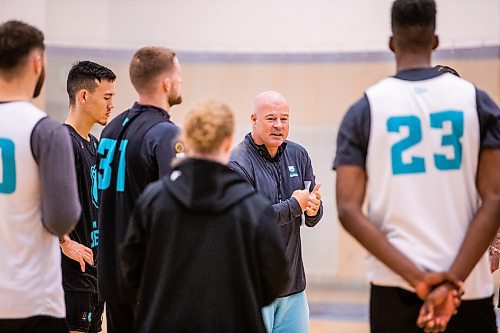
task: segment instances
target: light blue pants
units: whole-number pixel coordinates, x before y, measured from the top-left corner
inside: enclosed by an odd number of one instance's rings
[[[273,303],[261,309],[265,326],[268,333],[277,333],[281,332],[286,333],[309,333],[309,309],[305,292],[305,291],[289,296],[276,299]]]

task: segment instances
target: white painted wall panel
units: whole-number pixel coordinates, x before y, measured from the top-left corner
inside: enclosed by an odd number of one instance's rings
[[[328,52],[385,50],[390,32],[390,7],[393,0],[251,0],[141,0],[90,0],[83,2],[71,0],[0,0],[0,19],[21,18],[43,28],[46,33],[48,43],[56,45],[68,45],[113,48],[134,48],[149,44],[165,45],[181,51],[274,52]],[[438,30],[443,47],[472,47],[500,44],[500,0],[438,0]]]

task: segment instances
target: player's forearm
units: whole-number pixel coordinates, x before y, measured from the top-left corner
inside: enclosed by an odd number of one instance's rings
[[[492,197],[484,200],[473,221],[469,227],[459,252],[455,260],[450,268],[450,272],[454,274],[463,281],[465,280],[483,255],[494,238],[499,227],[500,221],[500,198],[496,198]]]
[[[482,203],[467,231],[458,254],[449,271],[463,280],[468,276],[476,264],[480,259],[495,236],[499,227],[500,221],[500,174],[498,171],[498,165],[500,165],[500,149],[485,148],[481,150],[479,158],[477,177],[477,188],[482,200]]]

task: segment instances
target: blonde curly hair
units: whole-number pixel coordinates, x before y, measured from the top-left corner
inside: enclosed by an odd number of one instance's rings
[[[183,140],[188,152],[190,151],[201,154],[211,154],[217,152],[221,146],[223,140],[230,136],[234,133],[234,116],[232,110],[225,104],[215,101],[207,101],[197,105],[189,111],[184,122]]]

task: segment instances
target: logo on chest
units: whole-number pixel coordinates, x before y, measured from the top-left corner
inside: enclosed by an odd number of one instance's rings
[[[298,177],[298,174],[296,170],[295,166],[291,165],[293,166],[288,166],[290,178],[294,177]]]
[[[91,178],[92,198],[92,203],[97,209],[98,207],[98,195],[97,176],[97,172],[96,165],[92,165],[91,167],[90,174]]]

